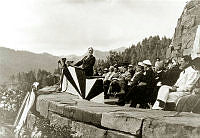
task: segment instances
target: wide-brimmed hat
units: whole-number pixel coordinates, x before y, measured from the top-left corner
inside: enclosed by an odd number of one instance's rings
[[[143,63],[144,64],[151,66],[152,65],[150,61],[151,60],[144,60]]]
[[[104,71],[108,71],[108,68],[104,68]]]
[[[138,62],[138,66],[144,66],[143,62]]]

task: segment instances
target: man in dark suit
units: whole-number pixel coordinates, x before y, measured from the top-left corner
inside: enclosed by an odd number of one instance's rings
[[[93,48],[91,47],[89,48],[88,49],[88,55],[86,56],[81,60],[74,65],[77,66],[81,66],[81,64],[86,76],[93,76],[93,67],[95,63],[95,59],[96,60],[94,56],[93,55]]]
[[[131,79],[128,85],[129,88],[128,89],[127,93],[124,93],[126,94],[119,97],[119,102],[118,100],[117,105],[123,106],[123,104],[124,106],[126,102],[128,102],[133,99],[134,96],[134,103],[135,101],[136,102],[135,97],[137,97],[135,91],[136,88],[137,90],[137,85],[142,81],[144,74],[143,76],[144,70],[143,63],[139,62],[136,68],[136,72],[135,73]],[[132,102],[131,106],[132,106],[133,102]]]

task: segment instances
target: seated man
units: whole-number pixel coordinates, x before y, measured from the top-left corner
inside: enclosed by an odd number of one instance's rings
[[[143,108],[149,108],[148,102],[149,104],[152,100],[152,96],[153,90],[156,84],[155,77],[155,73],[153,71],[151,62],[149,60],[145,60],[143,61],[144,67],[144,74],[141,81],[138,85],[134,93],[135,93],[135,97],[133,97],[133,103],[132,102],[131,106],[135,107],[136,104],[140,104],[140,107]],[[134,102],[135,99],[136,102]]]
[[[105,99],[109,98],[108,93],[109,86],[111,82],[111,80],[114,74],[115,74],[114,70],[114,66],[110,66],[109,71],[105,76],[104,80],[103,81],[104,94],[105,96],[104,97]]]
[[[109,90],[110,95],[111,93],[115,91],[112,90],[116,88],[116,89],[119,90],[114,92],[119,92],[125,94],[125,90],[126,92],[128,82],[130,81],[132,76],[131,74],[132,68],[127,68],[127,66],[124,66],[124,73],[120,74],[117,79],[114,79],[110,85]]]
[[[180,75],[174,86],[169,86],[165,85],[161,86],[158,92],[158,94],[157,99],[152,108],[153,109],[164,109],[166,103],[173,103],[177,104],[178,99],[183,96],[190,94],[191,89],[193,88],[200,76],[199,71],[195,70],[190,64],[191,60],[191,57],[189,56],[183,56],[180,60],[180,66],[183,70]]]
[[[105,79],[106,74],[110,71],[106,68],[104,68],[102,77],[104,77]]]
[[[179,77],[180,74],[182,70],[181,68],[183,67],[179,67],[178,63],[175,62],[177,61],[171,60],[166,64],[168,64],[166,70],[162,75],[160,80],[162,85],[164,85],[173,86],[176,82]]]
[[[158,91],[160,87],[162,84],[163,77],[165,73],[164,68],[165,70],[164,66],[164,62],[162,61],[157,61],[155,65],[155,72],[154,70],[155,76],[155,82],[156,86],[154,87],[151,95],[151,99],[150,103],[153,104],[155,103],[157,96]]]
[[[115,92],[119,92],[121,88],[120,87],[118,83],[118,79],[120,75],[121,75],[117,66],[115,66],[114,69],[115,74],[112,76],[111,83],[110,83],[108,91],[109,95],[115,95]]]
[[[119,102],[118,100],[117,105],[123,106],[124,104],[125,106],[125,102],[129,102],[135,94],[134,92],[136,92],[132,89],[135,89],[138,84],[140,83],[143,77],[144,70],[143,63],[141,62],[139,62],[136,68],[136,72],[135,73],[131,79],[129,83],[129,88],[127,93],[125,93],[119,97]],[[135,100],[134,101],[135,103]]]
[[[157,98],[158,91],[162,85],[166,85],[171,86],[175,84],[179,76],[179,75],[181,72],[182,71],[177,64],[172,65],[171,59],[168,63],[169,66],[166,67],[166,70],[159,73],[159,77],[157,74],[156,77],[156,81],[157,85],[154,88],[152,95],[152,101],[150,103],[153,105],[155,102]]]

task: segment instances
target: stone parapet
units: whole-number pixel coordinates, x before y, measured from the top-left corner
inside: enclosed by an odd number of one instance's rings
[[[179,117],[171,117],[177,112],[171,111],[162,111],[146,109],[139,109],[127,107],[122,107],[115,105],[110,105],[91,102],[86,100],[78,99],[78,97],[65,93],[61,93],[57,94],[41,95],[37,98],[36,108],[40,115],[49,119],[51,124],[56,124],[62,126],[66,126],[72,129],[71,130],[76,132],[76,137],[115,137],[123,138],[128,137],[191,137],[200,137],[200,115],[191,113],[181,113]],[[34,115],[29,115],[28,120],[30,128],[34,122]]]

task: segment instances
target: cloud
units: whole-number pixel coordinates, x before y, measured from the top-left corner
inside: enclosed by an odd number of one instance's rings
[[[92,45],[97,49],[103,50],[115,48],[123,46],[129,46],[133,43],[137,43],[145,37],[152,35],[164,35],[171,37],[173,34],[177,19],[180,15],[183,9],[185,3],[182,1],[174,1],[168,0],[164,1],[158,0],[47,0],[20,0],[16,2],[15,0],[9,0],[6,2],[0,2],[0,16],[3,21],[0,24],[0,44],[11,48],[27,50],[35,52],[49,52],[57,55],[70,54],[80,54],[86,51],[87,47]],[[13,6],[9,3],[15,4]]]

